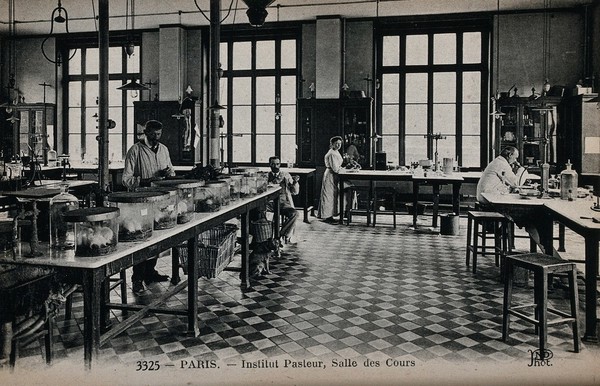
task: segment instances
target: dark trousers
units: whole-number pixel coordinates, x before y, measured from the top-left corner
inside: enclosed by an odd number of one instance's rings
[[[156,257],[149,260],[145,261],[133,266],[133,270],[132,281],[141,281],[150,276],[155,272],[155,267],[157,263],[157,257]]]

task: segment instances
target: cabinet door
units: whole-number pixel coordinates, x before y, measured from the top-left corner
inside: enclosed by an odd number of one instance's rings
[[[349,153],[352,156],[357,157],[355,160],[364,168],[369,167],[370,157],[370,143],[371,137],[370,122],[371,118],[370,105],[363,107],[344,107],[342,121],[344,145],[343,152]],[[354,148],[359,154],[351,154],[355,153]]]
[[[313,147],[315,150],[314,155],[315,165],[320,166],[324,166],[324,159],[325,155],[329,150],[329,142],[331,137],[336,136],[340,136],[343,134],[340,125],[340,117],[339,102],[331,103],[328,101],[317,101],[317,104],[315,108],[315,116],[316,120],[315,125],[315,131],[313,134]]]
[[[299,146],[297,158],[300,166],[310,166],[314,165],[312,139],[314,128],[313,109],[310,107],[299,107],[299,121],[298,125],[299,129],[298,136],[298,140]]]

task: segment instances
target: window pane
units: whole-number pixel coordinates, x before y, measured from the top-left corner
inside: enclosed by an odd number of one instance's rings
[[[126,57],[127,72],[130,73],[139,73],[140,71],[140,67],[141,47],[137,44],[134,48],[134,54],[129,57],[125,54],[123,53]]]
[[[420,134],[424,135],[427,134],[427,105],[423,104],[412,104],[405,107],[406,111],[405,124],[406,134]]]
[[[399,130],[399,105],[382,105],[382,134],[398,134]]]
[[[469,32],[463,34],[463,63],[481,63],[481,32]]]
[[[462,136],[462,159],[459,159],[459,164],[464,167],[480,167],[480,136]]]
[[[382,141],[382,150],[386,153],[386,157],[387,161],[393,164],[400,164],[399,157],[399,140],[397,135],[395,136],[383,136]]]
[[[281,104],[296,104],[296,76],[285,76],[281,78]]]
[[[221,105],[226,106],[228,105],[227,96],[227,91],[228,79],[226,78],[221,78],[220,81],[220,97],[219,101]],[[214,103],[214,102],[215,101],[211,102]]]
[[[86,134],[85,139],[86,147],[85,160],[92,162],[96,164],[98,163],[98,143],[96,139],[97,134]]]
[[[68,111],[69,116],[68,129],[69,134],[81,133],[81,112],[80,108],[70,108]],[[69,135],[69,143],[71,143],[72,139]]]
[[[256,69],[271,69],[275,68],[275,41],[256,41]]]
[[[81,151],[81,134],[73,134],[73,133],[69,135],[68,142],[69,146],[68,147],[68,154],[72,157],[69,159],[74,160],[82,160],[81,156],[82,152]]]
[[[275,77],[256,77],[256,104],[275,104]]]
[[[433,83],[434,81],[433,90],[433,98],[434,102],[456,102],[456,73],[444,72],[434,73]]]
[[[97,99],[99,95],[98,85],[98,81],[89,81],[85,83],[85,105],[90,107],[95,106],[93,107],[97,106]]]
[[[113,74],[117,73],[120,74],[123,72],[122,67],[122,54],[125,50],[120,46],[116,47],[109,47],[109,73]]]
[[[399,100],[399,74],[384,74],[382,81],[382,103],[397,103]]]
[[[233,42],[233,69],[237,70],[244,69],[251,69],[251,42]]]
[[[220,43],[219,53],[220,59],[221,67],[223,70],[227,70],[229,68],[227,67],[228,61],[228,53],[227,49],[228,45],[225,41],[225,43]]]
[[[445,158],[455,158],[456,154],[456,140],[455,136],[446,136],[446,139],[442,139],[438,141],[438,159],[440,162]]]
[[[480,104],[463,104],[462,111],[462,129],[463,135],[468,135],[472,134],[475,135],[479,135],[481,131],[480,122]]]
[[[410,165],[411,162],[415,162],[422,159],[427,159],[427,142],[425,138],[421,135],[419,136],[406,136],[404,145],[405,151],[405,165]]]
[[[425,73],[410,73],[406,75],[406,103],[426,103],[428,99],[427,97],[428,81],[428,75]]]
[[[453,34],[434,34],[434,64],[456,64],[456,34],[452,33]]]
[[[110,135],[121,134],[124,129],[122,119],[122,110],[120,106],[118,107],[113,107],[109,108],[108,115],[109,113],[109,119],[111,119],[116,122],[114,123],[116,124],[115,128],[110,129],[109,132]],[[120,152],[120,147],[119,150]]]
[[[92,134],[97,135],[99,131],[98,128],[98,116],[93,116],[97,114],[98,114],[98,108],[94,107],[92,108],[86,108],[85,111],[85,132],[89,134],[91,133]]]
[[[251,105],[251,77],[239,77],[233,79],[233,99],[232,103],[235,105]]]
[[[295,104],[290,106],[281,106],[281,118],[280,116],[281,123],[281,131],[282,135],[285,134],[294,134],[295,136],[296,130],[296,108]]]
[[[251,162],[251,136],[247,134],[240,137],[236,136],[232,137],[232,144],[234,149],[233,154],[233,162]]]
[[[465,72],[463,75],[463,102],[480,102],[481,98],[481,72]]]
[[[267,163],[270,156],[275,154],[275,135],[256,135],[256,163]]]
[[[79,82],[69,82],[69,97],[68,106],[70,107],[74,107],[81,106],[81,83]]]
[[[275,109],[272,105],[270,106],[256,106],[256,133],[265,134],[275,134]]]
[[[69,50],[69,57],[73,56],[72,57],[70,61],[68,61],[69,74],[76,75],[81,74],[81,49],[77,49],[75,53],[73,54],[73,49]]]
[[[87,49],[86,50],[86,62],[85,73],[88,74],[98,74],[99,72],[98,66],[99,62],[99,50],[96,48],[89,48]]]
[[[428,35],[406,35],[406,65],[426,65],[428,62]]]
[[[296,68],[296,40],[291,40],[281,40],[281,68]]]
[[[116,89],[121,86],[122,86],[122,82],[119,80],[110,80],[108,88],[108,96],[109,106],[122,106],[122,95],[124,91]],[[131,94],[129,91],[125,93]]]
[[[399,66],[399,61],[400,41],[399,36],[383,36],[383,66]]]
[[[111,131],[109,134],[109,159],[112,161],[122,161],[122,135],[119,133],[113,135]]]
[[[235,106],[232,108],[233,112],[232,128],[234,133],[251,133],[251,110],[250,106]]]
[[[281,157],[283,160],[290,161],[290,160],[296,163],[296,139],[295,135],[281,135]]]
[[[433,109],[433,133],[441,133],[445,135],[451,134],[455,134],[456,121],[456,106],[453,104],[434,104]]]

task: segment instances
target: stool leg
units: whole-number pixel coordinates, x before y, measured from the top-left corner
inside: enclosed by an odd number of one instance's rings
[[[469,267],[470,263],[471,246],[472,238],[472,218],[468,215],[467,223],[466,252],[466,266]]]
[[[494,249],[495,263],[496,267],[499,267],[500,254],[501,242],[501,234],[500,223],[496,221],[494,221]]]
[[[393,209],[392,207],[393,215],[393,226],[395,229],[397,225],[396,222],[396,195],[395,190],[392,195],[392,201]]]
[[[119,274],[120,278],[120,286],[121,300],[122,304],[127,304],[127,289],[126,274],[126,270],[122,270]],[[129,311],[126,310],[122,311],[122,312],[124,316],[128,316],[128,312]],[[177,272],[179,269],[179,263],[177,260]]]
[[[46,322],[46,333],[44,337],[45,344],[45,348],[46,360],[47,365],[51,365],[53,357],[53,335],[54,317],[50,316]]]
[[[502,247],[502,251],[500,261],[500,268],[501,274],[500,278],[501,282],[504,282],[506,278],[506,258],[508,254],[509,244],[508,226],[508,222],[504,221],[501,221]]]
[[[579,327],[578,323],[579,319],[578,303],[578,293],[577,282],[576,267],[574,266],[569,275],[569,288],[570,290],[571,316],[576,319],[572,322],[573,337],[574,341],[574,350],[577,354],[580,350],[580,344]]]
[[[377,197],[377,191],[375,188],[373,195],[373,224],[374,228],[376,224],[377,210],[378,210],[377,205],[378,204]]]
[[[506,263],[506,279],[504,285],[503,313],[502,339],[504,342],[507,340],[509,328],[510,318],[509,312],[512,296],[513,267],[512,263],[508,260]]]
[[[565,225],[561,223],[559,223],[559,244],[558,251],[560,252],[564,252],[566,251],[565,246]]]
[[[473,256],[472,260],[473,266],[472,270],[474,274],[476,272],[477,257],[479,246],[478,248],[479,228],[479,221],[475,220],[474,223],[474,229],[473,250]],[[484,241],[485,243],[485,239],[483,239]]]
[[[486,253],[487,231],[487,223],[484,221],[481,225],[482,230],[481,235],[482,242],[481,243],[481,255],[484,256],[488,253]]]
[[[534,277],[535,284],[534,285],[536,289],[540,289],[537,292],[536,301],[537,317],[539,328],[539,346],[541,354],[544,359],[546,355],[547,337],[547,302],[548,280],[548,276],[546,270],[542,272],[535,272]]]

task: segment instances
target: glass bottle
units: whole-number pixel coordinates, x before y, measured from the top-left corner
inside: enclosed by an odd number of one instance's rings
[[[52,248],[63,250],[71,249],[75,249],[75,230],[74,223],[65,221],[64,214],[69,211],[74,210],[79,208],[79,203],[78,198],[68,192],[69,184],[61,184],[61,192],[50,200],[50,242]]]

